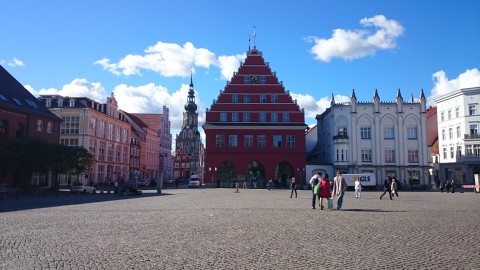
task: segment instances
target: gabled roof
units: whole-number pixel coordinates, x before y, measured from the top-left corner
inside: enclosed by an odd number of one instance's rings
[[[133,113],[129,115],[131,115],[135,117],[145,124],[148,127],[156,131],[160,130],[161,128],[161,114],[157,114],[139,113]]]
[[[43,103],[39,102],[35,96],[34,96],[20,83],[7,71],[0,64],[0,107],[25,113],[44,117],[52,119],[52,120],[61,121],[61,119],[47,109]]]

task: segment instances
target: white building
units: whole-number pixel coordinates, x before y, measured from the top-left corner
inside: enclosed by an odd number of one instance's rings
[[[458,184],[474,184],[474,175],[480,174],[480,136],[479,132],[480,120],[480,87],[461,89],[439,97],[435,99],[437,106],[440,164],[439,176],[441,181],[453,179]]]
[[[419,100],[412,99],[405,103],[399,89],[395,102],[381,102],[376,89],[374,95],[373,102],[358,102],[353,89],[350,103],[336,104],[332,94],[331,107],[317,117],[318,142],[317,146],[318,152],[318,164],[331,165],[334,171],[340,170],[346,173],[375,173],[377,181],[377,186],[382,186],[384,177],[389,176],[399,180],[401,184],[420,186],[430,184],[429,169],[429,153],[426,141],[426,100],[422,89]]]

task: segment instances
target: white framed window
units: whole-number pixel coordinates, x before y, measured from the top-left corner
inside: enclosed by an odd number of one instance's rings
[[[271,122],[278,122],[278,113],[276,112],[272,112],[271,115]]]
[[[244,76],[244,84],[250,84],[251,80],[250,81],[250,76],[246,75],[248,76]]]
[[[448,116],[448,120],[452,119],[452,114],[451,110],[448,110],[447,114]]]
[[[250,113],[248,112],[244,112],[243,115],[243,122],[250,122]]]
[[[472,116],[477,114],[476,108],[476,104],[469,104],[468,107],[469,111],[469,115]]]
[[[273,146],[274,148],[278,148],[282,147],[282,135],[273,135]]]
[[[259,117],[259,121],[262,122],[266,122],[266,112],[260,112]]]
[[[237,135],[229,135],[229,147],[234,148],[236,148],[238,145],[238,139]]]
[[[442,111],[440,115],[441,116],[440,119],[441,117],[441,122],[445,121],[445,113]]]
[[[278,96],[275,94],[274,93],[271,97],[271,103],[277,103],[278,101]]]
[[[238,116],[238,112],[233,112],[232,115],[232,122],[238,122],[239,120]]]
[[[232,103],[238,103],[238,94],[233,94],[232,97]]]
[[[407,127],[407,138],[410,139],[417,139],[417,127]]]
[[[225,145],[225,136],[221,134],[217,135],[216,136],[216,147],[224,147]]]
[[[453,128],[449,128],[449,139],[453,139]]]
[[[385,152],[385,163],[395,163],[395,150],[393,149],[386,149]]]
[[[362,149],[361,152],[361,156],[362,162],[372,162],[372,150],[370,149]]]
[[[457,106],[457,108],[455,108],[455,112],[456,118],[459,118],[460,116],[460,110]]]
[[[295,147],[295,135],[287,135],[286,138],[286,147],[293,148]]]
[[[260,84],[266,84],[266,77],[267,76],[264,75],[260,76]]]
[[[260,97],[260,103],[266,103],[267,99],[265,94],[261,94]]]
[[[47,122],[47,133],[50,133],[50,135],[53,131],[53,122]]]
[[[220,121],[222,122],[226,122],[227,120],[227,113],[225,112],[220,112]]]
[[[43,120],[39,119],[37,119],[37,131],[41,132],[43,129]]]
[[[384,139],[394,139],[394,127],[384,127]]]
[[[257,147],[260,148],[266,148],[266,135],[257,135]]]
[[[418,150],[414,149],[409,149],[408,152],[408,162],[411,163],[418,163]]]
[[[361,139],[371,139],[371,127],[361,127],[360,130],[361,135]]]
[[[244,147],[247,148],[252,148],[253,146],[253,135],[244,135]]]
[[[459,126],[456,127],[456,132],[457,138],[461,138],[461,127]]]
[[[289,122],[289,112],[284,112],[283,115],[283,122]]]
[[[243,103],[250,103],[250,95],[244,95],[243,98]]]

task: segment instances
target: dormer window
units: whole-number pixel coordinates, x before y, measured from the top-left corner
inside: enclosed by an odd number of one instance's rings
[[[56,102],[58,102],[58,107],[63,107],[63,99],[60,99]]]
[[[75,105],[75,100],[73,99],[72,98],[69,102],[69,106],[72,107],[76,106]]]
[[[46,107],[51,107],[51,101],[52,100],[48,99],[46,101]]]

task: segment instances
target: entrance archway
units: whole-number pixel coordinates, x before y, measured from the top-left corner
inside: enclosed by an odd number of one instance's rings
[[[277,188],[284,188],[288,187],[292,177],[294,176],[294,171],[292,167],[288,162],[284,161],[283,161],[276,166],[275,173],[275,184]]]
[[[253,161],[247,166],[246,175],[246,179],[248,187],[251,188],[265,187],[266,183],[265,182],[265,170],[262,164],[257,161]]]
[[[237,177],[237,173],[235,167],[232,162],[231,162],[227,160],[221,163],[219,169],[218,167],[217,180],[217,186],[220,187],[230,188],[231,187],[235,187],[235,182]]]

